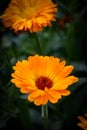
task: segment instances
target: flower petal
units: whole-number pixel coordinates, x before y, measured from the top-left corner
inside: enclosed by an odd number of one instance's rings
[[[38,106],[41,105],[46,105],[48,101],[48,95],[46,94],[44,94],[35,99],[34,104]]]
[[[48,98],[51,103],[57,103],[60,98],[61,100],[61,96],[59,92],[54,90],[51,90],[47,88],[45,88],[46,93],[48,94]]]
[[[63,79],[64,80],[59,80],[59,79],[55,81],[54,86],[50,89],[55,90],[53,89],[58,90],[62,90],[67,89],[68,86],[78,81],[79,79],[77,77],[73,76],[69,76]]]
[[[39,90],[39,89],[35,91],[34,91],[31,93],[30,94],[28,97],[29,102],[30,101],[33,101],[42,95],[44,95],[45,92],[43,90]]]

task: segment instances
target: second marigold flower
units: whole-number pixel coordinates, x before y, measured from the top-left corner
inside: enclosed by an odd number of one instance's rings
[[[57,12],[57,8],[55,7],[58,6],[51,1],[53,0],[11,0],[11,2],[8,7],[4,12],[4,13],[0,18],[2,19],[3,23],[6,27],[11,27],[15,32],[22,31],[22,32],[28,30],[31,32],[37,32],[42,30],[42,27],[51,26],[51,21],[55,21],[55,13]]]
[[[29,101],[34,102],[34,104],[38,106],[40,105],[44,105],[48,103],[48,101],[52,103],[57,103],[59,99],[61,99],[62,96],[66,96],[70,94],[70,92],[71,91],[67,90],[68,86],[78,81],[78,78],[74,76],[69,76],[69,75],[72,71],[75,68],[71,65],[67,66],[65,66],[65,61],[60,61],[60,59],[58,58],[54,58],[53,56],[47,57],[49,56],[40,56],[36,55],[34,56],[29,56],[28,60],[24,60],[20,61],[17,62],[16,66],[13,67],[14,71],[14,73],[12,73],[12,77],[11,82],[15,84],[20,90],[23,93],[27,93],[29,94],[28,99]]]
[[[87,113],[85,113],[84,116],[78,116],[78,118],[80,121],[80,122],[76,124],[84,130],[87,130]]]

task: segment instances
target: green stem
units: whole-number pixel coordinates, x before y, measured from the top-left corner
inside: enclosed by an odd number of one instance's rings
[[[47,104],[43,106],[42,107],[42,117],[44,121],[44,130],[48,130],[48,113]]]
[[[33,33],[34,39],[35,37],[37,49],[39,54],[42,55],[42,51],[39,39],[37,33]]]

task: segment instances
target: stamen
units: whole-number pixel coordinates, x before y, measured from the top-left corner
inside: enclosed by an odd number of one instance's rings
[[[39,89],[44,90],[46,88],[44,87],[51,88],[53,84],[53,83],[48,77],[42,76],[36,79],[36,85]]]

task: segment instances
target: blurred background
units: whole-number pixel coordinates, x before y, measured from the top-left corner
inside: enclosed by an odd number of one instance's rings
[[[74,68],[73,74],[79,78],[79,82],[69,87],[71,93],[68,97],[63,97],[58,103],[54,104],[48,104],[48,111],[49,117],[48,121],[49,125],[49,130],[68,130],[66,129],[75,130],[82,130],[82,128],[78,127],[76,123],[80,122],[77,117],[78,115],[83,116],[85,112],[86,114],[87,112],[87,0],[54,0],[54,2],[58,4],[58,8],[59,12],[56,15],[56,22],[54,22],[53,21],[51,29],[50,27],[43,28],[43,32],[38,32],[38,36],[40,41],[42,50],[44,55],[53,56],[58,57],[67,61],[67,64],[71,64],[74,65],[75,69]],[[22,95],[19,91],[14,85],[10,83],[11,75],[13,71],[12,67],[18,60],[27,59],[28,56],[38,54],[38,49],[35,43],[35,40],[33,36],[28,32],[27,32],[20,34],[15,34],[12,30],[8,29],[3,26],[2,21],[0,21],[0,130],[14,129],[29,130],[35,130],[39,129],[43,130],[43,121],[41,117],[41,107],[36,107],[34,104],[27,101],[27,95]],[[8,7],[10,0],[0,0],[0,15],[2,15],[4,10]]]

